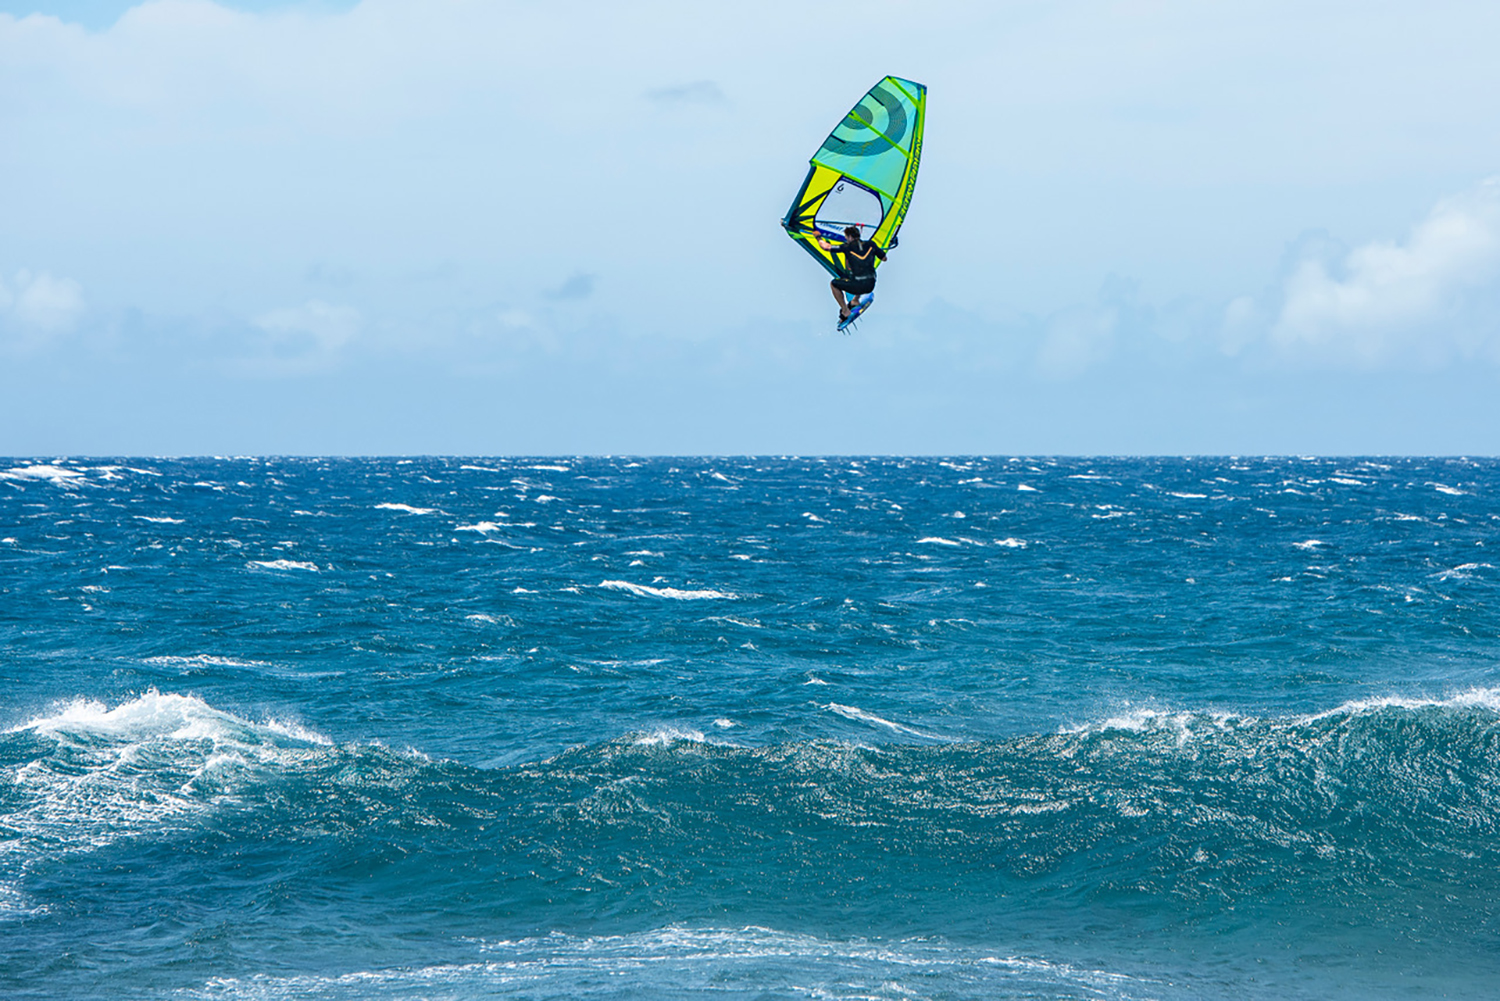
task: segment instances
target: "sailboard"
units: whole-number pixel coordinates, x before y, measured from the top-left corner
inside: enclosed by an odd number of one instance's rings
[[[846,333],[873,303],[873,292],[862,295],[850,295],[848,300],[850,305],[850,311],[848,316],[841,319],[837,326],[838,332]]]
[[[859,227],[862,236],[884,250],[893,246],[910,204],[920,163],[925,115],[926,86],[888,75],[875,84],[843,118],[811,157],[809,170],[782,224],[787,234],[836,278],[848,276],[842,254],[820,248],[818,238],[836,244],[843,242],[846,226]]]

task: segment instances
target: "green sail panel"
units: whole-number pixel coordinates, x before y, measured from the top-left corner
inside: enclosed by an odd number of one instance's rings
[[[782,224],[789,234],[830,273],[838,277],[846,272],[841,256],[818,248],[817,239],[841,242],[843,227],[855,224],[865,236],[883,249],[890,247],[908,210],[920,162],[925,113],[926,86],[890,75],[877,82],[840,121],[811,158],[808,175]]]
[[[879,194],[890,203],[894,203],[911,160],[911,151],[920,127],[924,104],[920,97],[926,89],[918,84],[887,77],[875,85],[849,112],[814,155],[811,162],[837,171]],[[915,97],[902,87],[903,83],[917,92]]]

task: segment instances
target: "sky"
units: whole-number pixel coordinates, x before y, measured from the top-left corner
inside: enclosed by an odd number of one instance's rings
[[[1489,2],[875,0],[849,5],[479,0],[0,2],[0,455],[427,454],[1500,454],[1500,5]],[[852,103],[886,73],[929,86],[922,169],[900,244],[881,271],[876,304],[851,336],[840,336],[825,273],[779,229],[811,154]]]

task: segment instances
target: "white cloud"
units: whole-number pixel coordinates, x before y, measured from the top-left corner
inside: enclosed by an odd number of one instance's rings
[[[360,313],[352,307],[331,305],[320,300],[311,300],[299,306],[277,309],[257,317],[253,323],[267,335],[267,358],[260,359],[250,367],[276,374],[290,374],[324,367],[359,334]]]
[[[24,269],[16,273],[10,286],[0,279],[0,321],[26,339],[66,332],[75,326],[85,307],[81,284],[71,279],[54,277],[46,272],[35,273]]]
[[[1461,195],[1440,201],[1404,241],[1375,241],[1358,247],[1332,263],[1309,256],[1295,265],[1282,288],[1282,302],[1268,333],[1272,343],[1286,353],[1328,361],[1371,366],[1412,360],[1433,365],[1457,358],[1487,357],[1500,362],[1500,177],[1495,177]],[[1232,304],[1229,326],[1239,326],[1249,309],[1241,299]]]
[[[724,94],[717,84],[709,80],[702,80],[690,83],[653,89],[647,92],[648,100],[665,107],[692,105],[722,106],[728,103]]]
[[[1107,307],[1081,307],[1063,310],[1049,319],[1036,358],[1036,368],[1039,374],[1052,378],[1067,378],[1077,375],[1092,365],[1106,360],[1113,350],[1118,319],[1117,310]]]

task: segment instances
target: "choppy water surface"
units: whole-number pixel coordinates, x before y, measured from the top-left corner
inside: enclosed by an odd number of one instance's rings
[[[593,998],[1239,998],[1491,997],[1500,978],[1500,573],[1487,554],[1500,543],[1500,463],[1484,460],[566,459],[0,461],[0,996],[22,998],[346,999]]]

